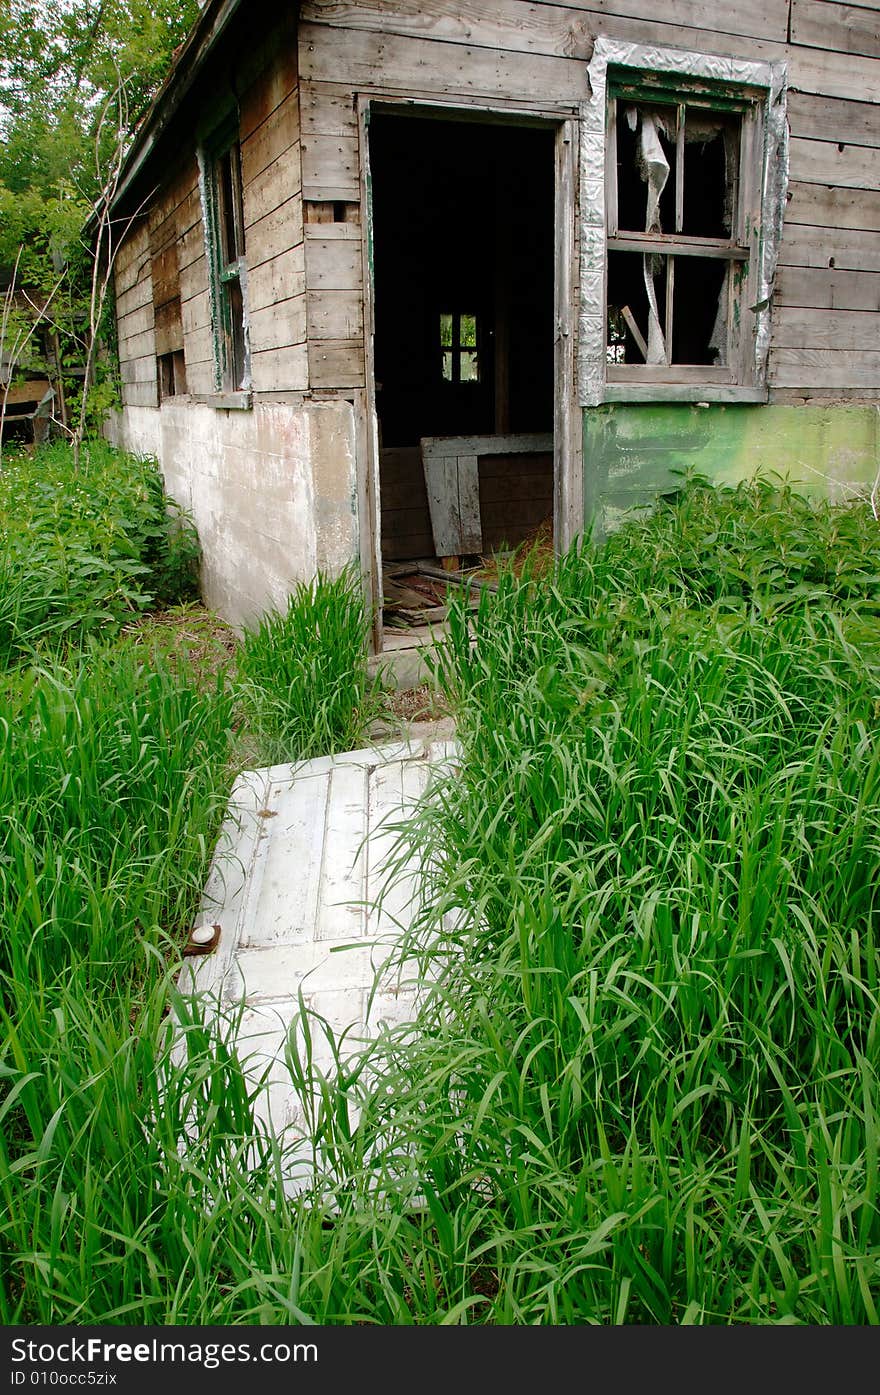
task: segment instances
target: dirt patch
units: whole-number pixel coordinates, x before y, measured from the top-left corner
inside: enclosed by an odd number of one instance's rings
[[[125,627],[125,633],[162,652],[173,668],[182,667],[194,676],[201,686],[212,683],[221,669],[233,669],[238,641],[234,630],[215,614],[197,602],[146,613]]]
[[[410,722],[422,722],[433,721],[451,715],[450,707],[438,690],[426,683],[415,688],[391,691],[386,694],[385,705],[392,716],[400,720]]]

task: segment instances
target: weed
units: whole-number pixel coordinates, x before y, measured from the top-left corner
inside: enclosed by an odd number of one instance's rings
[[[368,624],[359,574],[351,566],[335,578],[319,574],[312,582],[297,584],[284,611],[268,613],[243,637],[237,663],[239,694],[247,720],[260,741],[262,763],[269,764],[358,748],[363,743],[369,723],[378,711],[378,688],[367,676]]]

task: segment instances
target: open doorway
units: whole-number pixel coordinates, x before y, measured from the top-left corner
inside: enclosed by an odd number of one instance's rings
[[[552,551],[554,502],[554,353],[555,129],[549,124],[519,125],[374,111],[369,126],[373,237],[375,398],[378,422],[382,568],[385,624],[416,625],[439,618],[445,593],[444,576],[491,574],[493,557],[534,541]]]

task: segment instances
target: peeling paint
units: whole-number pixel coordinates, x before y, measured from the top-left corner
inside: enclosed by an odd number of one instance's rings
[[[869,494],[880,466],[880,414],[874,406],[834,405],[613,404],[584,411],[584,476],[585,524],[600,536],[614,527],[631,510],[649,505],[658,495],[680,488],[683,471],[693,469],[719,484],[734,485],[761,470],[785,477],[807,492],[819,493],[835,501]]]

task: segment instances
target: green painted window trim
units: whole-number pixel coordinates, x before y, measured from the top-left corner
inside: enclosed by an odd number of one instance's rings
[[[219,209],[218,162],[239,145],[240,123],[238,108],[229,109],[208,134],[202,137],[198,152],[200,186],[209,277],[209,296],[215,393],[206,399],[218,407],[246,408],[251,406],[251,374],[245,256],[241,254],[235,264],[224,262]],[[243,367],[240,382],[235,382],[234,363],[226,346],[234,339],[236,327],[228,287],[238,283],[242,305]],[[239,205],[232,217],[241,219],[241,238],[244,242],[244,227],[241,206],[242,192],[239,149],[235,158],[236,179],[235,194]]]

